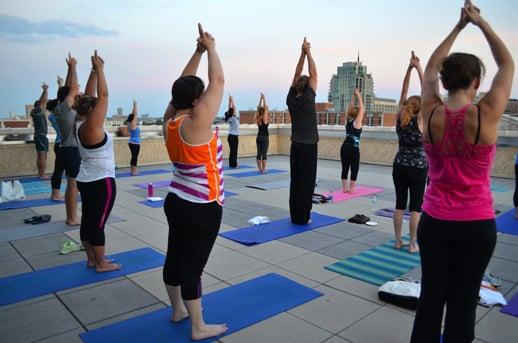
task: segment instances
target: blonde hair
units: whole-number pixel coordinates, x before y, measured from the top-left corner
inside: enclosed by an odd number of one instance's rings
[[[359,107],[357,106],[351,106],[348,111],[347,113],[347,117],[355,120],[359,113]]]
[[[409,125],[412,119],[416,117],[420,110],[421,100],[420,96],[412,96],[406,100],[400,111],[400,119],[401,127],[405,127]]]

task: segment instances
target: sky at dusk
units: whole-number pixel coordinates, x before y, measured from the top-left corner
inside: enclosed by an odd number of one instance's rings
[[[425,65],[428,57],[457,21],[463,1],[449,0],[422,1],[398,0],[367,0],[363,1],[335,0],[305,1],[280,0],[242,1],[229,0],[153,1],[49,0],[45,1],[1,0],[0,7],[0,117],[6,117],[11,110],[23,115],[25,104],[34,102],[41,92],[41,81],[50,84],[50,97],[55,97],[57,75],[66,76],[65,59],[69,50],[78,60],[79,83],[84,87],[90,66],[89,57],[96,48],[104,59],[110,95],[109,116],[122,106],[127,114],[134,98],[140,103],[140,113],[161,116],[170,98],[171,84],[179,75],[194,50],[198,22],[202,22],[205,29],[214,35],[225,73],[225,95],[233,94],[239,109],[251,109],[257,105],[260,92],[265,92],[270,108],[283,109],[304,35],[310,40],[319,75],[317,101],[327,101],[330,77],[343,62],[356,60],[358,49],[362,60],[374,78],[376,96],[398,98],[402,80],[412,48]],[[518,49],[517,0],[483,0],[474,3],[481,8],[483,16],[504,40],[516,61]],[[481,32],[471,24],[458,38],[452,50],[475,53],[486,63],[487,73],[481,90],[487,89],[496,70],[496,65]],[[206,58],[203,58],[198,75],[207,80]],[[512,97],[518,98],[518,78],[515,74]],[[418,93],[417,76],[413,78],[411,93]]]

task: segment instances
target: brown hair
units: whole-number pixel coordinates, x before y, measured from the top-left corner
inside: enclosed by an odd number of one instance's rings
[[[78,115],[85,116],[87,116],[97,103],[97,97],[91,96],[79,95],[75,97],[75,100],[74,107]]]
[[[303,93],[308,86],[309,82],[309,77],[305,75],[301,75],[303,76],[299,77],[294,86],[296,91],[298,94]]]
[[[357,106],[351,106],[348,111],[347,113],[347,117],[349,118],[356,119],[359,113],[359,107]]]
[[[467,89],[474,80],[482,77],[485,73],[485,67],[481,60],[475,55],[464,53],[452,53],[444,59],[441,66],[440,75],[443,87],[450,92],[454,92],[461,89]]]
[[[421,104],[421,96],[410,96],[405,102],[405,103],[400,110],[400,124],[403,128],[409,125],[412,119],[416,117],[420,110]]]

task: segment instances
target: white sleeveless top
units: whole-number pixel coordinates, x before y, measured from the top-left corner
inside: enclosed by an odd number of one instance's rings
[[[92,147],[85,147],[79,137],[78,130],[82,123],[82,121],[75,123],[75,133],[77,138],[79,151],[81,158],[80,170],[76,180],[80,182],[91,182],[110,177],[111,178],[115,178],[115,168],[113,142],[113,139],[111,134],[105,131],[105,137],[102,143]]]

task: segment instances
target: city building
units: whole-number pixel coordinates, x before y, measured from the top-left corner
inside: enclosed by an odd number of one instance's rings
[[[25,119],[29,119],[31,118],[30,114],[33,109],[34,109],[34,105],[32,104],[26,104],[25,107]]]
[[[337,72],[331,77],[328,101],[333,104],[335,112],[346,112],[351,98],[353,95],[356,88],[358,88],[362,94],[364,105],[367,113],[372,113],[372,109],[374,98],[374,82],[371,74],[367,73],[367,66],[363,65],[358,54],[357,62],[346,62],[337,68]]]
[[[518,114],[518,99],[515,99],[511,98],[509,100],[505,110],[504,113],[511,114]]]
[[[377,98],[374,98],[372,109],[372,113],[393,113],[398,111],[399,104],[395,99],[381,98],[375,97]]]

